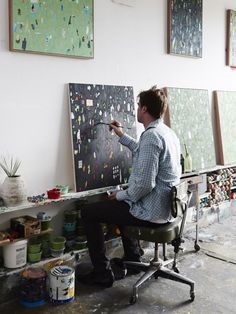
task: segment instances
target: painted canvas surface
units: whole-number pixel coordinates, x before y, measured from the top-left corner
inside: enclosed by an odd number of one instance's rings
[[[216,127],[217,135],[219,143],[218,142],[220,153],[220,163],[224,165],[228,165],[236,163],[236,114],[235,106],[236,102],[236,91],[215,91],[215,101]]]
[[[45,1],[41,0],[10,0],[10,50],[15,51],[59,55],[73,57],[92,58],[94,54],[94,50],[93,11],[93,0],[49,0]]]
[[[227,38],[226,57],[226,64],[232,67],[236,67],[236,11],[231,10],[227,10]]]
[[[127,182],[130,174],[131,164],[131,151],[118,143],[118,138],[114,133],[109,131],[109,123],[114,119],[119,121],[124,127],[125,132],[134,138],[136,137],[135,113],[134,104],[133,88],[129,86],[95,85],[90,84],[81,84],[69,83],[69,97],[71,116],[72,141],[74,161],[74,170],[76,187],[76,191],[82,191],[117,185]]]
[[[207,169],[216,165],[215,152],[210,108],[208,92],[207,90],[188,89],[182,88],[166,88],[168,100],[168,109],[165,118],[166,122],[176,133],[180,140],[183,156],[185,156],[184,144],[186,144],[192,158],[193,166],[193,170]]]
[[[171,54],[186,56],[200,58],[202,57],[202,0],[168,0],[168,26],[167,24],[168,34],[167,51]]]

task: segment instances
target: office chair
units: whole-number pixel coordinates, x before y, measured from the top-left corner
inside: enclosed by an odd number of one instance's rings
[[[161,225],[160,224],[155,227],[148,227],[126,226],[123,231],[124,235],[128,236],[128,237],[155,243],[154,252],[154,258],[149,263],[125,261],[126,267],[134,267],[145,271],[141,278],[133,285],[133,292],[130,299],[130,303],[133,304],[138,300],[138,290],[140,286],[152,277],[156,278],[161,277],[186,284],[190,286],[190,300],[193,301],[195,297],[194,284],[196,284],[192,280],[180,275],[176,264],[181,242],[183,242],[182,237],[184,227],[189,203],[192,193],[188,191],[188,185],[185,180],[178,185],[171,188],[171,211],[174,221]],[[164,252],[164,261],[159,258],[158,244],[162,244],[164,249],[167,243],[171,243],[174,247],[174,259],[166,260]],[[166,266],[173,262],[171,270]]]

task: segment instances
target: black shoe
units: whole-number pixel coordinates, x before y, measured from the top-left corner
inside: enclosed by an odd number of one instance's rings
[[[121,258],[112,258],[110,261],[111,267],[115,277],[115,280],[120,280],[124,278],[127,274],[127,269],[125,264]]]
[[[90,272],[86,274],[80,275],[77,276],[77,280],[84,284],[89,285],[99,285],[105,288],[111,287],[112,286],[115,279],[114,280],[114,275],[112,271],[113,270],[106,270],[106,271],[98,273],[94,271]]]

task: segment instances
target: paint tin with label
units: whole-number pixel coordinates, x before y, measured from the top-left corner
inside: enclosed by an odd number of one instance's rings
[[[71,302],[74,300],[75,290],[75,273],[73,268],[63,265],[61,266],[57,266],[51,269],[49,279],[49,294],[51,302],[55,304],[63,304]]]

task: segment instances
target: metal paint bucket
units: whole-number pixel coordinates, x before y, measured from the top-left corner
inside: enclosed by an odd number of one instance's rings
[[[61,265],[63,266],[57,266],[51,269],[49,279],[49,294],[51,302],[55,304],[63,304],[71,302],[74,300],[75,288],[75,273],[74,269],[65,265]]]

